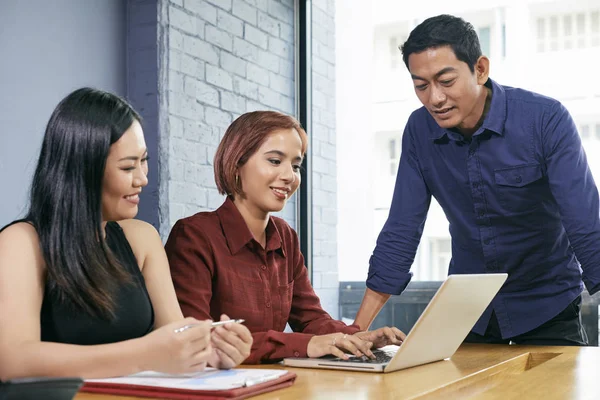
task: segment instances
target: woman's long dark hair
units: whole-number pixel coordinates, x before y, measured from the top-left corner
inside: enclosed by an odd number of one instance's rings
[[[101,202],[103,177],[110,146],[117,141],[139,116],[127,102],[116,95],[90,88],[82,88],[71,93],[59,103],[49,120],[31,187],[30,206],[26,219],[32,223],[37,231],[46,269],[46,291],[53,293],[61,300],[91,315],[110,319],[113,315],[114,304],[113,294],[118,283],[128,282],[130,278],[107,247],[102,230]]]

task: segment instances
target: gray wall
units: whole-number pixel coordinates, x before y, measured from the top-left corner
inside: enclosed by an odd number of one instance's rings
[[[81,86],[91,86],[125,95],[125,1],[119,0],[1,0],[0,8],[0,227],[20,216],[26,207],[26,196],[41,144],[45,126],[55,105],[69,92]]]

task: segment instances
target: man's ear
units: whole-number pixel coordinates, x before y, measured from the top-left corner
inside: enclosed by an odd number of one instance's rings
[[[490,61],[487,57],[482,55],[478,59],[475,64],[474,69],[476,75],[478,85],[483,85],[487,82],[489,75]]]

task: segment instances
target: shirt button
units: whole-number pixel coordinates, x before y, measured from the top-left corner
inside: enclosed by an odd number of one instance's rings
[[[294,354],[295,357],[299,357],[300,355],[301,354],[297,351],[295,351]]]
[[[473,185],[474,188],[478,188],[479,186],[479,182],[474,182]]]
[[[261,269],[264,270],[266,270],[266,266],[265,265],[261,265]]]
[[[472,149],[470,150],[469,150],[468,154],[469,156],[473,156],[474,154],[474,150]]]
[[[483,217],[485,216],[485,212],[482,210],[483,211],[479,211],[479,217]]]
[[[266,305],[267,308],[270,308],[271,307],[271,303],[269,302],[267,302]]]
[[[484,242],[485,245],[489,245],[491,241],[490,239],[485,239]]]
[[[517,183],[521,183],[522,182],[522,178],[521,176],[517,176],[515,180],[516,180]]]

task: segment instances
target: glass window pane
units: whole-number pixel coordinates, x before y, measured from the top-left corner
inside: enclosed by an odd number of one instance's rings
[[[580,128],[580,134],[583,139],[589,138],[590,134],[589,129],[589,125],[585,124],[587,125],[582,125]]]
[[[537,38],[540,39],[545,39],[546,34],[545,31],[545,19],[543,18],[538,18],[537,21]]]
[[[482,52],[483,55],[490,56],[491,39],[490,36],[490,27],[483,27],[479,29],[478,34]]]
[[[565,15],[563,18],[563,27],[564,35],[571,35],[572,33],[572,16],[570,15]]]
[[[600,11],[596,11],[591,13],[591,29],[592,33],[600,33]]]

